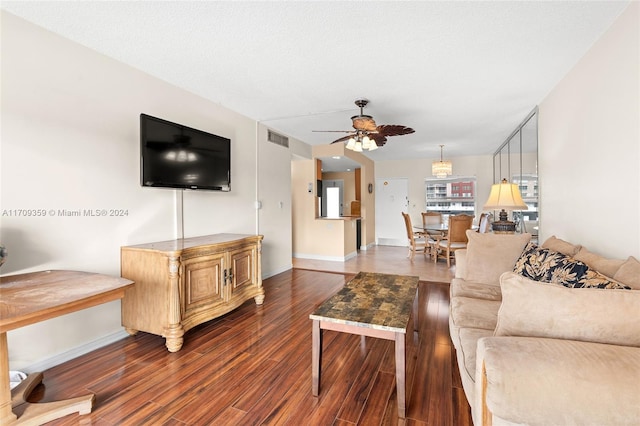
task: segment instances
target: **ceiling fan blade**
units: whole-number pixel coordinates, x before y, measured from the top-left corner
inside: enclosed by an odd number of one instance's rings
[[[368,135],[370,139],[374,140],[376,144],[380,147],[384,145],[386,143],[387,139],[385,135],[377,133],[369,133]]]
[[[340,138],[331,142],[331,144],[345,141],[351,138],[354,135],[348,135]]]
[[[312,130],[312,132],[330,132],[347,133],[354,133],[353,130],[337,131],[339,130]]]
[[[372,117],[367,115],[360,115],[351,117],[353,123],[353,127],[357,130],[371,132],[376,130],[376,124]]]
[[[386,136],[390,136],[405,135],[410,134],[415,132],[414,129],[401,125],[381,125],[376,128],[378,134]]]

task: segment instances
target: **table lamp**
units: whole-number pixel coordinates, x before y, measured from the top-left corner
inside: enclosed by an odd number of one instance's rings
[[[508,183],[507,179],[503,179],[501,183],[492,185],[489,197],[482,210],[500,210],[499,216],[499,220],[492,223],[492,228],[494,233],[515,233],[515,222],[507,220],[507,214],[506,209],[511,210],[527,210],[528,206],[523,201],[517,185]]]

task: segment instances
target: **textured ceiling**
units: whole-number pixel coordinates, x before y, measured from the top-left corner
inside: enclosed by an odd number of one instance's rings
[[[313,145],[327,143],[341,135],[336,133],[316,133],[312,130],[351,130],[351,116],[359,112],[353,101],[363,97],[371,100],[364,113],[372,115],[378,124],[400,124],[415,128],[415,134],[391,137],[384,147],[367,155],[374,160],[439,157],[439,144],[444,144],[445,157],[492,154],[527,114],[548,94],[622,12],[629,1],[470,1],[343,1],[259,1],[177,1],[159,2],[143,1],[1,2],[2,9],[242,114],[265,123],[269,127]]]

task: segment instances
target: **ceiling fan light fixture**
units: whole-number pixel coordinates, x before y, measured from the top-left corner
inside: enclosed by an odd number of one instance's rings
[[[366,132],[362,131],[358,131],[354,137],[349,138],[347,145],[345,147],[356,152],[370,151],[374,150],[378,148],[378,146],[374,139],[370,138]]]
[[[377,125],[372,117],[363,113],[363,108],[370,102],[366,99],[359,99],[354,102],[360,109],[360,114],[351,117],[352,123],[354,130],[348,131],[335,131],[329,130],[329,132],[340,132],[349,133],[350,135],[342,137],[331,142],[332,144],[347,141],[346,148],[357,152],[365,150],[371,151],[377,149],[385,144],[387,137],[392,136],[407,135],[415,132],[412,128],[401,125]],[[369,138],[369,133],[375,136]]]
[[[362,145],[363,149],[365,149],[369,150],[371,146],[371,142],[370,138],[366,135],[365,135],[362,140]]]
[[[452,174],[452,161],[443,161],[443,146],[445,145],[440,145],[441,153],[440,160],[432,162],[432,174],[438,178],[445,178]]]
[[[347,144],[346,144],[345,148],[352,150],[355,152],[362,152],[366,150],[371,151],[377,149],[378,147],[375,141],[366,135],[360,134],[356,136],[349,139]]]

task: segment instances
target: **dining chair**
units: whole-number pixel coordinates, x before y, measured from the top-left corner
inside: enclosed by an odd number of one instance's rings
[[[429,247],[430,256],[432,257],[437,254],[436,246],[438,241],[446,237],[446,231],[440,230],[428,230],[427,228],[430,226],[436,226],[438,227],[442,225],[442,213],[438,212],[428,211],[421,213],[424,233]]]
[[[440,236],[442,231],[428,231],[426,228],[431,225],[442,225],[442,214],[439,212],[431,212],[427,211],[427,212],[421,212],[424,232],[432,236]]]
[[[409,247],[409,252],[408,256],[412,261],[416,251],[422,251],[426,255],[429,248],[429,244],[424,234],[414,232],[409,214],[402,212],[402,214],[405,224]]]
[[[445,257],[447,261],[447,266],[451,267],[451,258],[453,257],[453,253],[457,250],[466,248],[468,240],[467,238],[466,231],[472,227],[474,215],[469,215],[459,214],[461,215],[449,216],[448,234],[447,239],[439,240],[435,248],[436,252],[434,257],[434,263],[439,258]]]

